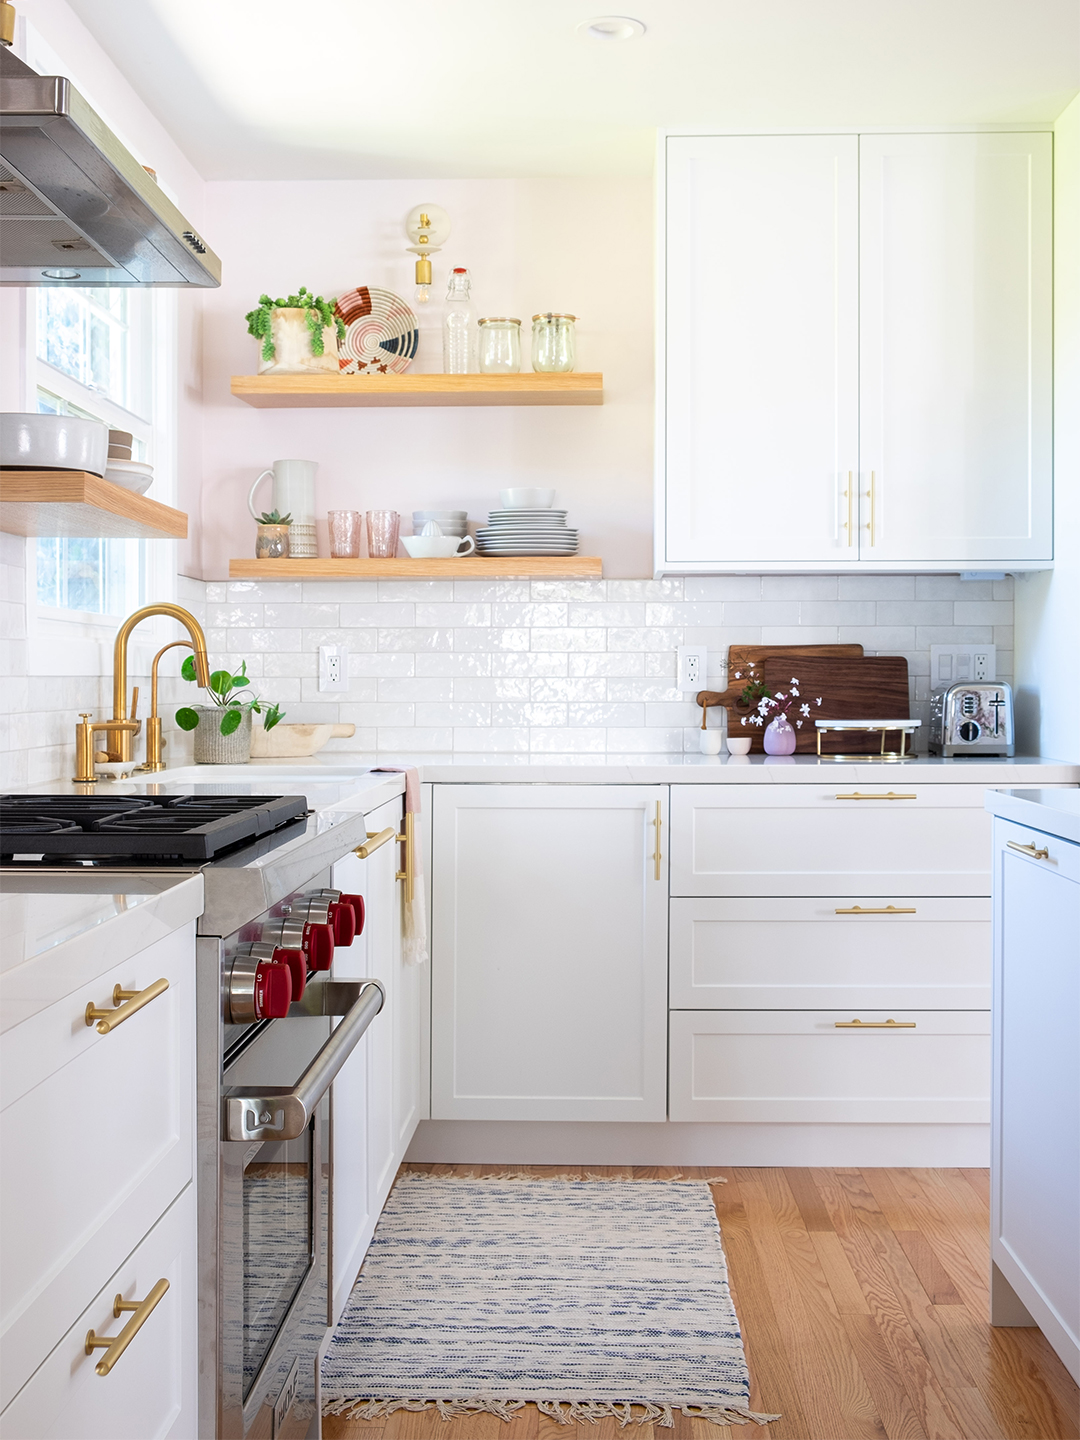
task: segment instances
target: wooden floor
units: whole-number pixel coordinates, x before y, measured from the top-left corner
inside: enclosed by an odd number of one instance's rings
[[[615,1420],[562,1426],[528,1406],[509,1424],[489,1415],[442,1421],[436,1412],[402,1413],[371,1423],[326,1417],[322,1434],[331,1440],[433,1440],[719,1440],[721,1436],[786,1440],[1028,1440],[1079,1440],[1080,1404],[1077,1387],[1038,1329],[992,1329],[988,1323],[989,1180],[987,1170],[829,1169],[589,1169],[623,1178],[701,1177],[723,1173],[729,1182],[712,1187],[750,1369],[752,1409],[783,1414],[769,1426],[720,1427],[676,1413],[675,1429],[646,1425],[619,1431]],[[497,1172],[500,1166],[406,1166],[438,1174],[474,1175]],[[573,1167],[525,1167],[531,1175],[556,1177],[584,1173]]]

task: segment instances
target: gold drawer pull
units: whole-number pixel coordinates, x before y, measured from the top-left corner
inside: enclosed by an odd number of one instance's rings
[[[889,914],[913,914],[917,913],[916,907],[896,907],[891,904],[885,907],[862,907],[857,905],[847,908],[835,908],[834,913],[838,915],[866,915]]]
[[[1023,843],[1011,841],[1007,841],[1007,847],[1034,859],[1041,860],[1045,860],[1049,858],[1049,852],[1047,848],[1038,848],[1032,844]]]
[[[97,1022],[96,1027],[99,1033],[104,1035],[109,1033],[168,989],[170,984],[166,978],[160,978],[141,991],[124,990],[118,983],[114,988],[112,999],[114,1009],[103,1009],[95,1006],[91,1001],[85,1011],[85,1022],[88,1027]]]
[[[860,792],[855,792],[848,794],[836,794],[835,799],[840,800],[917,800],[917,795],[913,793],[897,793],[892,791],[882,794],[871,794]]]
[[[883,1022],[865,1022],[856,1018],[849,1022],[834,1022],[834,1028],[885,1028],[889,1029],[916,1028],[916,1022],[899,1022],[891,1018]]]
[[[116,1319],[124,1312],[133,1312],[132,1317],[116,1337],[97,1336],[92,1328],[87,1334],[85,1344],[85,1353],[90,1356],[95,1348],[105,1348],[107,1352],[97,1364],[95,1368],[97,1374],[104,1377],[108,1375],[135,1336],[169,1289],[169,1281],[163,1277],[153,1287],[144,1300],[126,1302],[119,1293],[114,1297],[113,1314]]]
[[[367,832],[367,842],[355,848],[353,853],[360,859],[365,860],[377,850],[398,836],[398,832],[391,826],[379,832]]]
[[[404,899],[406,904],[411,904],[414,896],[415,874],[415,815],[407,812],[404,817],[404,829],[394,837],[402,844],[402,869],[396,872],[395,879],[404,882]]]

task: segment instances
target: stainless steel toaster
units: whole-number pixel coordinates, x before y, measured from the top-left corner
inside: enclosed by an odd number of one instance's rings
[[[946,756],[981,755],[1013,756],[1015,752],[1015,741],[1012,689],[1009,684],[1002,682],[981,682],[960,681],[935,690],[931,694],[929,752]]]

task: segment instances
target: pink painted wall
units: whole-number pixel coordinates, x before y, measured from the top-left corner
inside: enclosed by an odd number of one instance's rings
[[[254,476],[276,458],[306,458],[318,461],[317,508],[391,508],[401,511],[408,534],[414,508],[467,508],[471,521],[484,520],[503,486],[552,484],[581,534],[583,553],[603,555],[606,575],[630,577],[651,575],[653,386],[652,184],[645,180],[549,180],[521,181],[210,182],[206,187],[205,233],[224,263],[223,286],[203,294],[201,576],[224,579],[230,557],[253,554],[254,530],[245,502]],[[579,369],[605,372],[605,405],[600,408],[254,410],[229,394],[229,376],[256,371],[257,351],[243,318],[264,290],[278,295],[304,285],[329,297],[361,284],[383,286],[411,299],[412,259],[405,253],[404,217],[415,203],[441,203],[450,214],[454,233],[435,262],[436,290],[441,299],[449,266],[468,265],[479,315],[513,315],[522,318],[526,369],[531,314],[550,309],[578,314]],[[417,368],[441,370],[438,331],[424,334]]]

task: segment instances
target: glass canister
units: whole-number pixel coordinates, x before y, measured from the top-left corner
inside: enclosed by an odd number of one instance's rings
[[[574,370],[576,360],[575,315],[546,312],[533,316],[532,356],[532,367],[535,372],[566,373]]]
[[[479,319],[479,369],[481,373],[493,374],[506,373],[519,373],[521,366],[520,333],[521,320],[509,317],[488,317]]]

